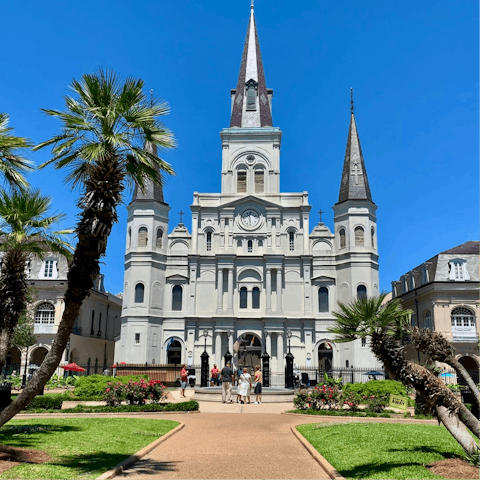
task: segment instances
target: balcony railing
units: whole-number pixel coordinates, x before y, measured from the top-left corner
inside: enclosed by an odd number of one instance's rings
[[[459,333],[452,333],[452,336],[453,342],[461,342],[474,343],[478,343],[479,341],[479,336],[477,335],[467,335]]]
[[[34,334],[47,334],[54,333],[56,328],[56,326],[52,324],[34,324]]]

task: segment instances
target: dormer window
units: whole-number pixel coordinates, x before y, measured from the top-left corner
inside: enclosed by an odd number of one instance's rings
[[[256,102],[258,83],[256,82],[252,79],[250,79],[246,84],[246,110],[249,111],[256,111]]]
[[[450,280],[459,281],[470,280],[468,272],[466,268],[466,261],[462,259],[454,259],[449,262],[450,273],[449,278]]]
[[[43,262],[39,277],[41,279],[58,279],[57,262],[55,259],[51,259],[47,259]]]

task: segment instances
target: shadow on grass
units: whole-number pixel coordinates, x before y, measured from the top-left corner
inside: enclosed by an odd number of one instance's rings
[[[93,471],[100,470],[109,470],[130,456],[125,454],[115,454],[99,451],[88,454],[72,455],[66,455],[58,458],[48,463],[49,465],[54,466],[65,467],[75,469],[77,475],[86,474]],[[157,462],[148,459],[135,462],[135,470],[132,472],[135,476],[140,475],[158,474],[158,472],[172,471],[176,470],[175,466],[177,462]]]
[[[401,463],[386,462],[382,463],[366,463],[350,469],[341,469],[340,474],[346,478],[365,479],[371,478],[375,473],[380,478],[393,478],[387,473],[396,468],[413,467],[425,468],[423,464],[419,462]],[[424,478],[420,476],[417,478]]]
[[[407,447],[399,449],[389,449],[388,452],[410,452],[431,453],[436,454],[444,457],[445,458],[463,458],[456,454],[443,450],[439,450],[437,447],[425,446],[410,447],[410,448]]]
[[[82,429],[74,426],[66,425],[57,425],[37,423],[36,424],[18,425],[5,425],[0,430],[0,445],[11,446],[26,448],[34,446],[38,448],[41,444],[40,436],[62,432],[81,431]]]

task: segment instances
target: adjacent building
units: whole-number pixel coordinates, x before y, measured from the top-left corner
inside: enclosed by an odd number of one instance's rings
[[[64,311],[64,296],[67,286],[68,261],[58,254],[47,254],[43,260],[32,258],[27,265],[28,282],[34,297],[34,302],[31,307],[34,320],[34,331],[38,343],[28,348],[28,359],[26,347],[21,350],[13,345],[7,357],[6,374],[16,371],[23,373],[26,364],[33,369],[40,365],[51,347]],[[73,361],[87,369],[88,373],[102,373],[104,368],[112,365],[114,358],[114,336],[119,335],[122,298],[105,291],[103,284],[103,275],[100,275],[89,295],[83,303],[61,363],[62,365]],[[63,370],[59,367],[57,374],[63,374]]]
[[[311,208],[307,192],[280,192],[280,153],[283,132],[274,123],[272,117],[273,90],[267,87],[253,7],[251,11],[236,88],[231,90],[231,108],[230,125],[221,131],[221,160],[218,173],[221,177],[221,191],[217,193],[194,193],[191,208],[192,232],[181,221],[169,235],[169,210],[161,186],[150,184],[142,191],[137,189],[128,208],[123,309],[120,338],[116,344],[116,362],[160,364],[169,363],[199,364],[205,345],[212,364],[222,365],[227,348],[232,354],[235,340],[243,337],[243,345],[233,358],[235,363],[254,365],[260,362],[260,355],[264,348],[271,357],[272,382],[279,385],[283,383],[285,355],[290,347],[298,366],[325,367],[378,367],[366,343],[336,344],[327,328],[335,323],[333,315],[338,300],[348,302],[358,295],[375,295],[379,292],[376,206],[373,201],[352,107],[344,162],[338,159],[339,198],[334,207],[334,224],[332,230],[322,222],[311,225]]]
[[[478,319],[480,311],[479,286],[479,263],[480,241],[470,241],[440,253],[405,274],[397,281],[392,282],[392,297],[400,299],[404,307],[412,310],[412,325],[435,330],[442,333],[455,347],[459,361],[475,376],[478,384],[478,372],[480,360],[479,353],[479,332]],[[416,360],[427,360],[419,356],[417,352],[407,345],[406,350],[406,355]]]

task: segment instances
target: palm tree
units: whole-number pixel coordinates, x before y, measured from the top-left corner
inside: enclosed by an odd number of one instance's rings
[[[441,362],[453,367],[459,377],[463,377],[473,396],[477,409],[480,409],[480,395],[477,386],[468,372],[463,365],[459,362],[455,356],[455,349],[441,333],[428,329],[421,329],[415,326],[411,332],[411,340],[413,347],[427,355],[434,361]]]
[[[130,78],[123,83],[110,71],[99,70],[96,74],[84,75],[81,81],[73,80],[71,87],[76,97],[65,96],[66,111],[44,110],[48,115],[58,118],[62,124],[62,133],[35,147],[36,149],[52,146],[53,158],[40,167],[53,164],[56,169],[68,169],[67,181],[73,186],[82,185],[82,194],[78,204],[81,211],[76,227],[77,243],[68,274],[68,286],[64,297],[65,307],[62,319],[50,351],[28,385],[12,404],[0,413],[0,427],[27,405],[30,400],[39,392],[57,368],[83,301],[93,285],[93,280],[99,272],[99,260],[106,252],[107,240],[113,225],[117,222],[117,208],[121,203],[124,189],[136,185],[143,189],[147,180],[162,184],[164,174],[174,174],[172,167],[158,156],[156,148],[167,149],[175,146],[173,135],[158,119],[169,112],[168,105],[146,97],[142,80]]]
[[[28,139],[11,135],[12,128],[8,128],[9,116],[5,113],[0,113],[0,172],[5,182],[9,187],[18,188],[27,188],[28,184],[24,176],[25,173],[33,169],[31,162],[22,156],[22,150],[26,149],[32,146]]]
[[[5,252],[2,258],[0,280],[0,373],[3,369],[13,334],[16,326],[27,305],[27,281],[26,266],[33,256],[43,258],[46,252],[54,252],[68,257],[71,253],[68,243],[64,240],[64,236],[72,231],[53,231],[52,226],[65,218],[64,214],[47,215],[51,207],[51,198],[41,195],[40,191],[16,190],[9,193],[5,191],[0,191],[0,251]]]
[[[399,300],[395,299],[382,306],[386,293],[377,297],[357,298],[349,304],[339,303],[339,311],[333,312],[337,325],[328,329],[337,335],[336,342],[348,342],[360,338],[371,337],[371,350],[378,360],[382,362],[389,374],[405,385],[415,388],[417,395],[417,403],[425,413],[433,413],[444,425],[469,455],[479,456],[479,449],[473,439],[466,431],[459,428],[457,419],[461,420],[478,438],[480,429],[477,420],[470,412],[441,381],[428,369],[406,359],[398,340],[404,333],[409,331],[411,311],[402,308]]]

